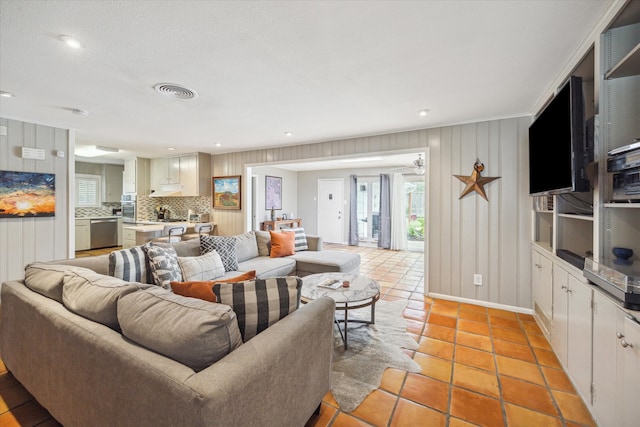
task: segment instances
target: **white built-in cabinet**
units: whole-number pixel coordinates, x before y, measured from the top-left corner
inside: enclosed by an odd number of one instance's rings
[[[182,196],[211,196],[211,188],[210,155],[202,153],[194,153],[175,157],[152,159],[150,162],[150,190],[157,191],[162,190],[165,185],[179,186],[180,190]]]
[[[559,360],[564,367],[582,396],[590,396],[592,362],[591,357],[592,301],[593,289],[584,278],[581,271],[569,265],[563,265],[560,261],[553,264],[553,317],[551,335],[551,344]]]
[[[638,425],[638,397],[640,393],[640,326],[632,316],[620,307],[619,303],[602,293],[596,292],[594,296],[593,327],[593,412],[600,427],[633,427]]]
[[[640,425],[637,408],[640,395],[640,323],[640,312],[624,310],[621,303],[584,279],[581,271],[558,257],[559,250],[563,249],[608,265],[612,264],[612,248],[618,246],[632,248],[635,254],[632,260],[640,267],[640,203],[612,203],[611,177],[607,170],[607,157],[610,150],[628,145],[640,136],[640,0],[627,2],[571,74],[582,77],[586,119],[594,116],[595,130],[594,163],[590,167],[592,191],[585,193],[536,197],[532,198],[532,287],[534,315],[550,341],[555,352],[580,394],[601,427],[628,427]],[[549,283],[551,283],[551,317],[549,317]],[[546,259],[553,265],[549,276]]]
[[[90,219],[75,219],[75,251],[90,250]]]

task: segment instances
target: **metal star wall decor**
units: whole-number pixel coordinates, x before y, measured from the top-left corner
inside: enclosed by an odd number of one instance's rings
[[[500,178],[501,177],[482,177],[481,173],[484,169],[484,164],[477,160],[474,164],[474,170],[470,176],[454,175],[454,176],[467,185],[462,192],[459,198],[460,199],[466,195],[474,191],[481,195],[484,199],[488,201],[484,188],[484,185],[490,182]]]

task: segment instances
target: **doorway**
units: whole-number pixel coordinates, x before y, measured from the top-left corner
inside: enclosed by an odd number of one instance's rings
[[[356,215],[358,226],[358,236],[360,244],[368,246],[368,245],[377,244],[380,228],[380,181],[378,177],[368,177],[364,178],[358,178],[357,187],[357,198]]]
[[[344,243],[343,235],[344,227],[344,179],[318,179],[317,221],[318,235],[322,236],[324,241],[332,243]]]

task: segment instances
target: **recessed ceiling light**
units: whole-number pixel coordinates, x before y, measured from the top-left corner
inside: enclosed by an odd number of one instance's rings
[[[220,143],[215,143],[216,148],[217,147],[221,147],[222,144]]]
[[[71,109],[72,113],[78,115],[87,116],[89,115],[88,111],[81,109]]]
[[[75,38],[71,36],[65,35],[60,35],[59,38],[62,41],[68,46],[72,48],[77,49],[84,48],[84,46],[80,41]]]
[[[0,91],[0,96],[7,98],[11,98],[15,96],[12,93],[4,91]]]
[[[285,135],[289,137],[293,135],[292,132],[288,131],[287,131],[283,133],[285,134]]]
[[[382,160],[382,157],[378,156],[375,156],[371,157],[365,157],[346,159],[341,159],[340,162],[345,163],[363,162],[372,161],[377,161]]]
[[[75,147],[74,153],[76,156],[89,157],[95,157],[111,153],[115,153],[120,152],[118,148],[107,147],[94,145],[94,146]]]
[[[418,116],[425,116],[431,111],[428,109],[422,109],[424,110],[419,110],[418,114],[420,115]]]
[[[166,148],[170,151],[175,151],[176,149],[177,148],[171,147]]]

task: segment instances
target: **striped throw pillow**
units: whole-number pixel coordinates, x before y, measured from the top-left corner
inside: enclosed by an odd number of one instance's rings
[[[149,270],[145,252],[140,245],[132,248],[115,251],[109,254],[109,275],[123,280],[129,282],[149,283],[152,284],[154,283]]]
[[[298,228],[293,228],[289,230],[282,229],[281,232],[293,232],[295,235],[294,242],[294,246],[295,252],[304,251],[309,249],[308,246],[305,232],[303,227]]]
[[[236,283],[218,283],[213,286],[213,291],[219,303],[230,305],[236,314],[241,334],[244,342],[249,340],[299,307],[302,282],[300,278],[292,276],[252,280]]]

